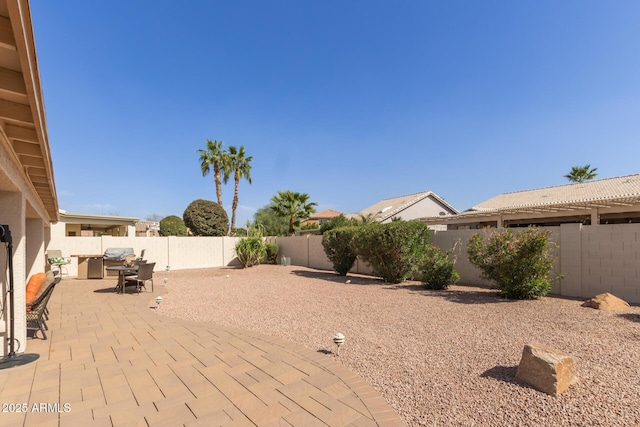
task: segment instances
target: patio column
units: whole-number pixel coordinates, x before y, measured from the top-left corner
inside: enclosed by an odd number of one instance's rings
[[[12,259],[13,265],[15,316],[15,337],[14,348],[17,353],[23,353],[26,348],[26,313],[25,309],[26,299],[26,243],[25,234],[26,200],[23,194],[18,192],[12,192],[0,191],[0,223],[8,226],[11,233],[13,249]],[[9,316],[10,310],[9,305],[11,301],[7,298],[7,304],[0,320],[0,333],[3,343],[0,347],[0,356],[6,355],[9,350],[8,338],[10,322]],[[0,282],[1,294],[5,296],[9,288],[9,273],[8,268]],[[0,243],[0,265],[7,266],[7,243]]]
[[[26,276],[29,277],[33,274],[46,271],[45,248],[44,242],[45,240],[45,232],[44,221],[40,218],[35,219],[27,219],[26,222]]]
[[[600,225],[600,217],[598,208],[595,208],[591,210],[591,225]]]

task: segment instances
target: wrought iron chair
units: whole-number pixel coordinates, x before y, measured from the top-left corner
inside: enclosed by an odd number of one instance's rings
[[[147,281],[151,281],[152,289],[153,293],[153,272],[156,262],[152,263],[145,263],[139,264],[137,274],[135,275],[125,277],[125,289],[128,282],[133,282],[129,285],[135,285],[139,294],[142,287],[146,289],[145,285]]]
[[[31,303],[26,304],[26,329],[34,331],[34,337],[36,337],[37,332],[42,331],[43,339],[46,340],[47,336],[45,332],[48,328],[46,324],[45,318],[47,315],[47,305],[49,300],[56,285],[60,282],[61,278],[60,276],[56,276],[55,280],[46,288],[44,292]]]

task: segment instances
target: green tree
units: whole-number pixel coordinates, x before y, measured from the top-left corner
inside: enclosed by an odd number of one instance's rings
[[[286,236],[288,229],[288,222],[287,218],[276,215],[272,207],[274,205],[270,204],[258,209],[254,215],[254,223],[262,226],[266,236]]]
[[[187,228],[183,220],[179,217],[175,215],[171,215],[163,218],[159,221],[160,227],[159,232],[161,236],[188,236]]]
[[[594,179],[597,175],[597,168],[591,168],[590,164],[581,167],[577,166],[573,166],[570,173],[563,176],[570,181],[575,183],[579,183]]]
[[[326,232],[335,228],[349,226],[354,226],[360,224],[358,220],[352,218],[350,219],[346,218],[343,214],[340,215],[329,219],[323,222],[320,226],[320,234],[324,234]]]
[[[222,164],[223,178],[225,185],[233,174],[235,186],[232,208],[231,230],[235,229],[236,214],[238,203],[239,182],[244,177],[251,185],[252,181],[250,175],[252,156],[246,156],[245,147],[240,145],[239,149],[234,146],[230,146],[228,152],[225,156]]]
[[[184,223],[195,236],[223,236],[227,235],[229,228],[229,221],[226,211],[218,204],[212,201],[199,199],[190,203],[183,215]]]
[[[205,150],[201,149],[197,151],[200,155],[201,171],[203,176],[206,176],[212,169],[214,177],[216,189],[217,202],[221,207],[223,206],[222,197],[222,189],[221,170],[224,160],[226,152],[222,148],[223,141],[212,141],[207,139],[206,143],[207,147]]]
[[[272,204],[270,207],[275,213],[275,214],[288,220],[288,234],[292,236],[295,235],[295,228],[300,226],[300,221],[309,217],[315,210],[316,202],[309,202],[309,195],[305,193],[293,192],[288,190],[278,192],[276,196],[273,196],[271,200]]]

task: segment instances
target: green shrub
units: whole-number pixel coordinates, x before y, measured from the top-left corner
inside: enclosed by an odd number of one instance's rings
[[[340,276],[346,276],[349,271],[352,267],[357,257],[352,245],[352,241],[354,236],[357,231],[357,227],[340,227],[331,229],[323,234],[322,243],[327,258],[331,261],[334,269]]]
[[[355,251],[360,258],[372,265],[374,274],[383,278],[386,282],[399,283],[410,277],[415,270],[421,259],[425,249],[429,243],[429,229],[425,224],[413,221],[398,221],[385,224],[374,223],[360,226],[353,240]]]
[[[179,217],[175,215],[171,215],[162,219],[159,223],[159,234],[162,236],[188,236],[187,228],[183,220]]]
[[[549,276],[555,259],[550,247],[549,238],[550,233],[534,227],[529,227],[514,233],[513,229],[507,229],[491,232],[486,241],[478,232],[470,238],[467,249],[469,261],[480,269],[484,278],[494,281],[502,296],[511,299],[531,299],[545,296],[551,288],[552,282]]]
[[[335,228],[342,227],[353,226],[358,225],[358,221],[354,219],[348,219],[342,214],[323,222],[320,226],[320,234],[323,234],[328,231]]]
[[[460,276],[454,267],[455,263],[455,256],[452,260],[452,254],[455,247],[445,252],[432,245],[428,245],[425,249],[419,268],[420,279],[428,289],[441,290],[446,289],[451,285],[455,284],[459,280]]]
[[[229,231],[229,221],[226,211],[218,204],[212,201],[199,199],[190,203],[183,215],[184,223],[195,236],[226,236]]]
[[[266,246],[266,251],[265,260],[264,262],[268,264],[277,264],[277,256],[279,251],[279,247],[277,244],[273,243],[267,243]]]
[[[260,263],[264,260],[267,253],[267,244],[264,240],[260,228],[251,227],[247,231],[247,236],[240,239],[235,246],[236,255],[243,267],[251,267]]]

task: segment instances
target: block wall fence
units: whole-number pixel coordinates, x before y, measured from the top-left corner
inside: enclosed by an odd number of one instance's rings
[[[590,298],[599,293],[609,292],[631,303],[640,304],[640,224],[623,224],[586,226],[579,224],[564,224],[557,227],[546,227],[551,233],[551,240],[560,246],[556,249],[555,273],[562,273],[563,279],[555,282],[551,292],[558,295],[582,298]],[[108,247],[132,247],[137,255],[145,248],[145,259],[156,262],[156,270],[163,270],[167,265],[173,270],[230,266],[239,266],[234,249],[238,238],[224,237],[64,237],[51,240],[48,247],[52,249],[62,249],[64,256],[102,254]],[[321,244],[322,236],[268,237],[268,241],[279,245],[278,262],[282,256],[290,257],[292,265],[302,266],[322,270],[332,270],[332,265],[326,257]],[[461,277],[459,283],[464,285],[491,286],[490,282],[481,278],[479,270],[467,261],[466,245],[471,235],[484,230],[450,230],[432,232],[432,243],[445,250],[456,246],[456,268]],[[358,260],[351,272],[362,274],[371,274],[371,267]],[[73,258],[68,268],[70,277],[77,275],[77,258]]]

